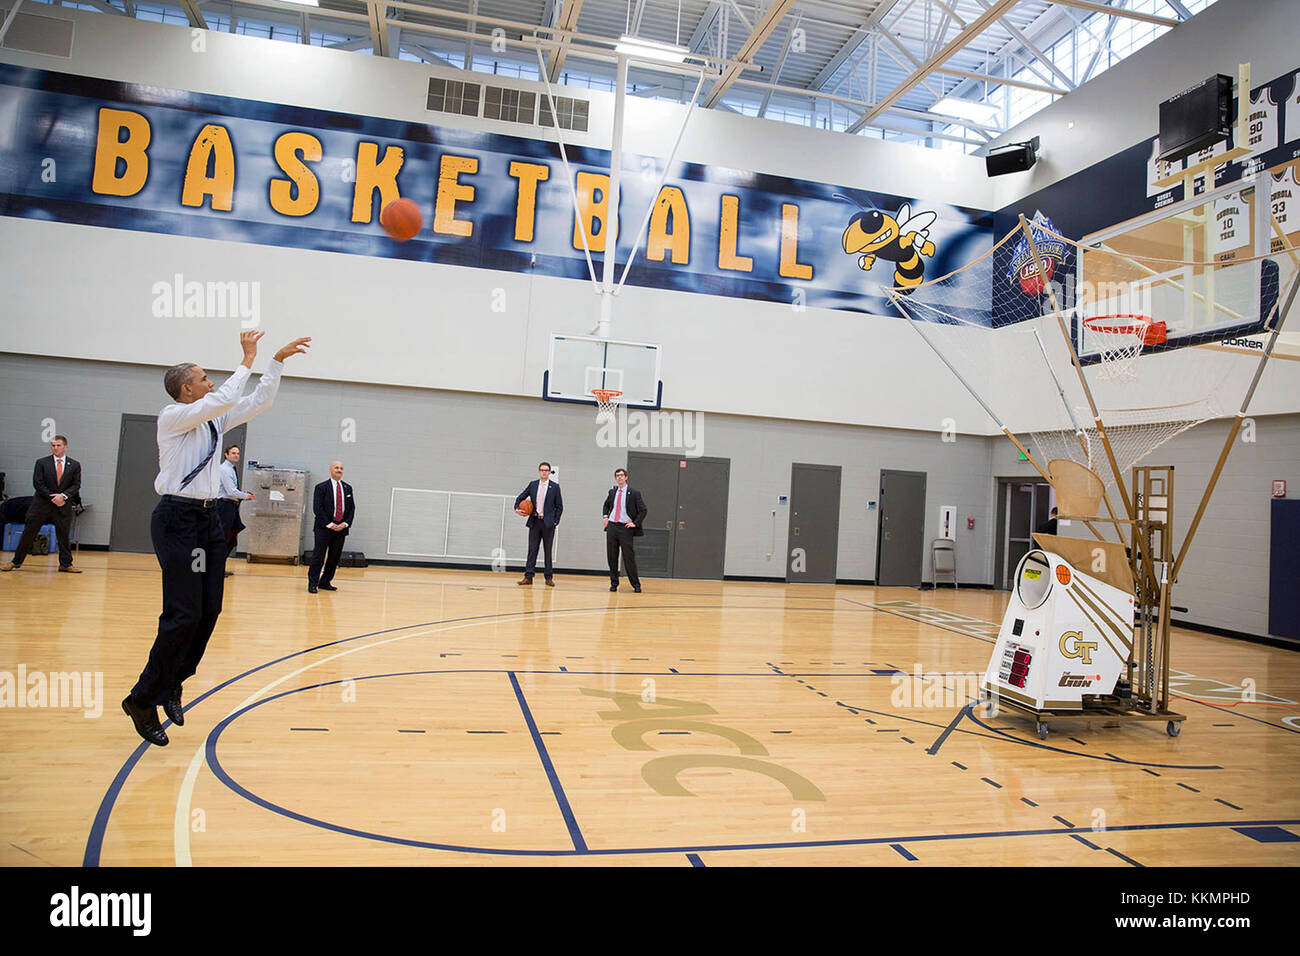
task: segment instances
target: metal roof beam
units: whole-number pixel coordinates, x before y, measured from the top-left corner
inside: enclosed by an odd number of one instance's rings
[[[981,33],[1020,0],[998,0],[995,4],[974,20],[937,54],[929,59],[920,69],[881,100],[848,128],[847,132],[856,133],[917,86],[921,84],[931,72],[966,46],[968,42]]]
[[[1088,0],[1050,0],[1056,5],[1073,7],[1107,15],[1129,18],[1172,28],[1179,25],[1181,21],[1155,15],[1143,13]]]
[[[208,29],[207,25],[203,15],[198,6],[198,0],[178,0],[179,4],[188,17],[190,26],[203,29]]]
[[[1180,19],[1185,21],[1193,16],[1185,5],[1177,0],[1166,0],[1167,5],[1174,9]]]
[[[749,36],[741,45],[734,58],[734,62],[727,66],[720,77],[715,81],[708,95],[701,104],[706,108],[712,108],[739,77],[743,68],[740,64],[751,64],[753,59],[796,0],[773,0],[772,4],[762,13]]]
[[[810,87],[820,90],[824,88],[834,74],[838,72],[845,62],[851,59],[870,35],[880,25],[884,18],[897,4],[900,0],[883,0],[870,17],[855,29],[854,33],[811,82]]]
[[[549,61],[547,65],[547,75],[550,81],[554,83],[559,79],[568,50],[570,42],[570,36],[568,32],[561,35],[559,45],[551,51]],[[582,6],[584,0],[562,0],[563,5],[556,24],[557,29],[564,31],[575,31]]]
[[[373,55],[388,57],[390,53],[388,46],[388,29],[386,8],[374,0],[368,0],[367,7]]]
[[[998,22],[1018,41],[1041,62],[1070,90],[1077,88],[1073,78],[1059,69],[1035,43],[1005,17],[999,17]],[[977,0],[987,11],[990,5],[985,0]]]
[[[795,32],[799,28],[800,17],[796,16],[788,31],[774,71],[772,82],[774,84],[779,83],[780,77],[791,47],[792,40]],[[758,113],[758,118],[764,118],[772,97],[772,92],[770,89],[765,95]]]

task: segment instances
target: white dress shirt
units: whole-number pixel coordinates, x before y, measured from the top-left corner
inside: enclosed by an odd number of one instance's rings
[[[246,500],[246,495],[237,486],[237,473],[234,464],[227,460],[223,460],[220,467],[220,497],[227,499],[238,501]]]
[[[66,469],[66,457],[59,457],[54,456],[56,482],[58,482],[61,475]],[[51,498],[58,494],[62,494],[61,490],[56,487],[55,491],[51,494]]]
[[[225,432],[254,417],[271,405],[277,392],[283,366],[281,362],[272,359],[252,394],[240,398],[251,371],[243,364],[219,387],[200,400],[189,404],[173,403],[166,406],[158,413],[157,440],[159,451],[159,473],[154,483],[157,494],[206,499],[222,497],[221,466],[224,461],[221,451],[222,436]],[[212,448],[212,454],[206,465],[185,487],[181,487],[185,477],[205,459]],[[214,450],[209,421],[215,424],[217,431]]]
[[[549,480],[544,481],[539,480],[536,498],[537,498],[536,515],[544,520],[544,508],[546,496],[549,488]]]

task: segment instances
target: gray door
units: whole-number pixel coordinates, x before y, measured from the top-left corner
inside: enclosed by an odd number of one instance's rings
[[[1045,482],[1014,479],[1004,481],[1002,487],[1003,498],[999,512],[1004,515],[1003,534],[998,551],[1000,562],[998,569],[1001,587],[1010,590],[1011,577],[1023,556],[1035,546],[1031,534],[1045,525],[1049,518],[1051,503],[1051,486]]]
[[[644,535],[633,540],[639,574],[646,577],[672,577],[676,524],[679,459],[675,456],[668,456],[643,453],[629,453],[627,466],[629,486],[640,492],[647,509],[647,515],[643,523]],[[614,484],[611,471],[610,484]]]
[[[840,466],[813,465],[796,463],[792,465],[790,504],[790,525],[788,538],[786,582],[817,583],[835,583],[837,572],[838,535],[841,471]]]
[[[642,493],[648,514],[643,524],[644,535],[636,539],[635,548],[638,569],[642,576],[717,579],[723,578],[725,563],[726,522],[729,490],[729,458],[694,458],[634,451],[628,457],[629,485]]]
[[[729,485],[729,460],[712,458],[679,459],[676,525],[673,552],[673,578],[720,579],[724,576]]]
[[[158,473],[157,416],[122,414],[109,547],[114,551],[151,553],[153,549],[150,532],[150,517],[159,499],[154,489],[154,483]],[[223,447],[234,442],[244,448],[246,425],[240,425],[223,436]],[[239,469],[242,478],[242,458]]]
[[[925,529],[926,473],[903,471],[882,470],[881,479],[876,583],[881,586],[905,586],[918,587],[922,584],[923,563],[925,552]]]

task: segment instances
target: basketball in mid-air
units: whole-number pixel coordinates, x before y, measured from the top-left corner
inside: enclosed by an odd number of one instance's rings
[[[410,198],[400,198],[390,203],[381,210],[379,220],[381,225],[391,238],[400,242],[406,241],[418,234],[422,227],[423,217],[418,205]]]
[[[520,504],[517,510],[525,516],[529,516],[533,513],[534,507],[531,499],[525,498]]]

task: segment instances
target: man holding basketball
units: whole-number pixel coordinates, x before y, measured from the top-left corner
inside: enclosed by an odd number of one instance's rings
[[[523,578],[517,583],[521,586],[532,586],[539,546],[544,545],[544,573],[546,585],[553,588],[552,548],[555,529],[559,522],[563,508],[560,486],[550,479],[551,467],[548,462],[540,462],[538,470],[538,479],[529,483],[516,499],[515,505],[516,513],[528,516],[527,526],[529,533],[528,555]],[[529,505],[527,509],[520,508],[526,499]]]

